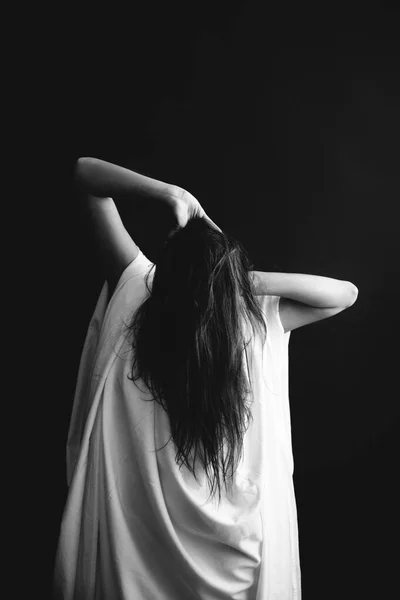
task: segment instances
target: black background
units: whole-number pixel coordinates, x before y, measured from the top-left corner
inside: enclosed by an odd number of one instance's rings
[[[398,588],[398,437],[399,415],[398,371],[399,223],[396,215],[400,189],[399,164],[400,111],[399,12],[377,3],[350,10],[350,5],[320,3],[319,8],[297,4],[271,8],[263,2],[229,3],[196,2],[134,5],[119,8],[69,4],[49,14],[52,25],[40,47],[41,69],[28,75],[32,97],[40,95],[38,118],[47,146],[45,165],[52,175],[41,186],[41,205],[47,217],[34,231],[42,253],[40,298],[45,317],[39,326],[46,353],[41,380],[41,402],[44,484],[42,499],[46,522],[45,553],[41,555],[50,579],[66,491],[65,446],[80,355],[85,335],[104,277],[77,199],[70,190],[73,162],[80,156],[93,156],[118,163],[188,189],[200,200],[210,217],[244,244],[257,269],[309,273],[353,281],[360,291],[356,305],[335,317],[292,332],[290,344],[290,400],[304,600],[393,598]],[[117,206],[130,233],[150,260],[165,231],[164,214],[121,199]]]

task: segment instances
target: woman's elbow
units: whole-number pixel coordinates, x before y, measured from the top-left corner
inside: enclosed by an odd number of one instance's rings
[[[349,284],[348,285],[348,297],[347,306],[351,306],[352,305],[356,302],[358,295],[358,288],[351,282],[349,281],[345,283]]]
[[[85,178],[86,168],[90,162],[90,157],[81,157],[76,160],[74,167],[73,174],[73,179],[75,186],[78,191],[83,191]]]

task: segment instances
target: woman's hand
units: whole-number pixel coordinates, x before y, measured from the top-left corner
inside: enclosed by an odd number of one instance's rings
[[[223,232],[208,216],[197,199],[189,192],[181,188],[175,199],[173,210],[176,219],[180,227],[184,227],[191,218],[196,217],[202,217],[208,220],[218,231]]]

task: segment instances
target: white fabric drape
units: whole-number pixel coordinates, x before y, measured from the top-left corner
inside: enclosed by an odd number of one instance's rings
[[[148,295],[144,278],[152,264],[141,252],[124,271],[108,304],[108,284],[104,283],[90,322],[80,361],[67,445],[67,475],[69,492],[63,516],[55,565],[55,599],[71,600],[301,600],[301,584],[296,506],[292,475],[293,465],[288,388],[288,347],[290,332],[285,334],[279,316],[279,296],[257,296],[266,320],[268,332],[264,349],[255,337],[247,347],[247,362],[253,390],[252,421],[245,435],[243,456],[230,493],[223,496],[220,506],[207,500],[209,492],[205,475],[199,477],[199,484],[185,467],[179,470],[172,441],[163,449],[155,453],[170,437],[169,420],[159,403],[143,401],[152,398],[141,379],[134,383],[127,378],[131,368],[130,346],[125,337],[124,325]]]

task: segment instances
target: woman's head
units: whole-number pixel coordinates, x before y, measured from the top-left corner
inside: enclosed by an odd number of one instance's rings
[[[245,324],[250,323],[253,330],[266,327],[262,312],[256,300],[250,272],[252,266],[244,249],[233,237],[214,228],[205,218],[191,218],[185,227],[174,230],[159,253],[150,294],[134,315],[130,327],[133,351],[132,381],[141,378],[169,415],[171,434],[177,450],[176,462],[183,464],[196,476],[194,469],[195,459],[199,459],[209,478],[211,496],[217,489],[221,495],[221,476],[226,486],[229,470],[231,477],[240,458],[244,434],[251,416],[248,402],[250,392],[249,383],[243,368],[243,354],[245,347]]]
[[[229,302],[239,302],[244,289],[249,289],[249,272],[251,265],[240,243],[230,236],[217,230],[205,219],[196,217],[190,220],[184,228],[177,227],[171,233],[156,260],[156,271],[153,278],[152,295],[182,309],[188,308],[191,312],[194,306],[200,305],[206,314],[210,314],[214,309],[218,310],[221,303],[216,306],[216,301],[222,301],[230,294]]]

